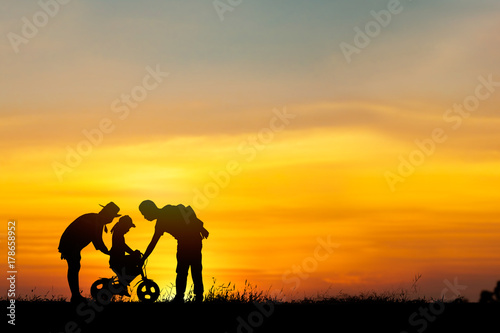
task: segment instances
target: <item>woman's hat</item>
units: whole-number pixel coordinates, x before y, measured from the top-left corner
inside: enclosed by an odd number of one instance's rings
[[[103,205],[99,205],[104,208],[100,211],[103,212],[105,213],[103,214],[110,215],[115,217],[119,217],[122,215],[118,213],[120,209],[114,202],[111,202],[104,206]]]

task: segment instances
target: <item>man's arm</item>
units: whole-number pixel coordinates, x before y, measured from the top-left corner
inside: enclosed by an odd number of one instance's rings
[[[143,261],[147,259],[150,254],[151,254],[163,233],[156,231],[155,232],[150,243],[147,248],[142,258],[143,260]]]
[[[191,223],[193,223],[199,229],[202,236],[202,239],[204,239],[208,238],[209,234],[208,230],[205,227],[204,229],[204,224],[196,215],[190,206],[189,207],[189,208],[192,212],[191,219]]]

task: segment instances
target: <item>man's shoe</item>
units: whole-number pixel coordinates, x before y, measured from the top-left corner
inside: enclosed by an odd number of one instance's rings
[[[182,296],[175,296],[173,300],[171,302],[175,304],[183,304],[184,302],[184,297]]]

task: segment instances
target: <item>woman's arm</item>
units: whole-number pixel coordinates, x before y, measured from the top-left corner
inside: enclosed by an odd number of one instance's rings
[[[100,250],[102,252],[109,255],[109,251],[103,241],[102,236],[104,226],[102,225],[95,225],[94,236],[92,240],[92,242],[96,250]]]

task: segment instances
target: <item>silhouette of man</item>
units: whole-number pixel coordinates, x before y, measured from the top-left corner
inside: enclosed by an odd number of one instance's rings
[[[61,259],[66,259],[68,266],[67,278],[70,290],[72,295],[71,300],[72,303],[78,302],[84,299],[80,294],[79,281],[79,272],[81,267],[80,263],[81,259],[81,250],[87,246],[91,241],[96,249],[108,255],[110,254],[102,239],[102,235],[103,229],[107,232],[106,224],[111,223],[115,217],[122,216],[118,213],[120,209],[115,203],[111,202],[104,206],[100,206],[104,208],[98,213],[91,213],[85,214],[79,217],[69,225],[63,233],[60,240],[59,247],[59,251],[61,254]]]
[[[172,235],[177,241],[176,295],[173,301],[181,303],[184,301],[184,295],[186,287],[189,267],[191,267],[191,273],[194,286],[195,301],[200,302],[203,298],[202,263],[202,239],[207,238],[209,233],[203,226],[203,222],[197,218],[193,210],[190,206],[186,207],[182,205],[175,206],[167,205],[161,209],[157,207],[155,203],[150,200],[145,200],[140,204],[139,209],[146,220],[150,221],[157,220],[153,237],[144,254],[142,260],[144,261],[152,252],[162,235],[166,232]]]

